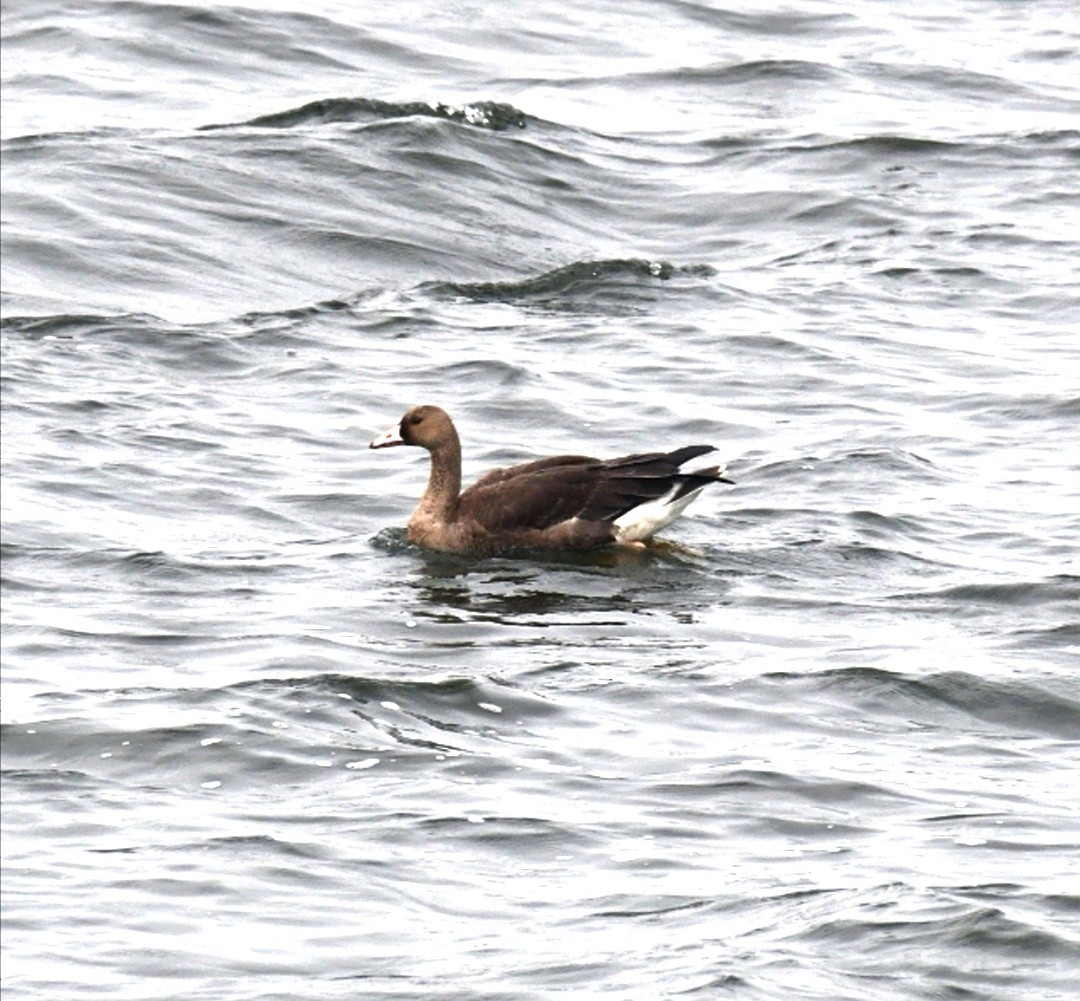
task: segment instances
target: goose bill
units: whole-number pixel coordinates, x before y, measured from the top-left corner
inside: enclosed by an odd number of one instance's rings
[[[387,429],[381,434],[371,441],[370,446],[373,449],[405,444],[400,434],[400,424],[395,424]]]

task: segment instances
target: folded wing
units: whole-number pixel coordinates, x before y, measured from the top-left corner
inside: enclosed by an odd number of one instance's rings
[[[683,472],[683,465],[714,450],[710,445],[692,445],[667,453],[656,452],[632,455],[610,460],[599,460],[583,456],[558,456],[488,473],[459,497],[458,517],[470,518],[491,533],[530,529],[545,529],[572,519],[612,523],[632,509],[664,497],[666,503],[674,502],[710,483],[723,479],[720,467]]]

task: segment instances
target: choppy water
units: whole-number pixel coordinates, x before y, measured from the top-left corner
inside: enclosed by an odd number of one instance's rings
[[[513,13],[477,4],[242,6],[16,0],[3,6],[3,989],[5,998],[401,998],[1070,999],[1080,996],[1080,437],[1080,15],[1071,3],[917,5],[810,2],[736,10],[686,2],[533,4]],[[713,440],[738,484],[706,493],[647,555],[472,561],[416,551],[401,530],[426,475],[421,455],[368,452],[367,440],[412,402],[447,405],[464,434],[467,473],[556,451],[622,452]]]

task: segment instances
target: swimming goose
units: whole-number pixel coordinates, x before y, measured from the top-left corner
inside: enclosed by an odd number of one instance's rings
[[[438,406],[424,405],[411,408],[401,419],[369,444],[372,449],[411,444],[429,450],[432,466],[428,486],[409,520],[407,532],[409,540],[436,550],[475,555],[490,555],[518,550],[587,550],[615,543],[639,546],[672,521],[711,482],[731,483],[720,465],[684,472],[683,465],[715,449],[706,445],[691,445],[667,453],[653,452],[603,460],[577,455],[560,455],[489,472],[461,493],[461,449],[459,436],[448,414]]]

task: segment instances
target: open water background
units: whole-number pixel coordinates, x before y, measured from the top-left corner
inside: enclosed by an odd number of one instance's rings
[[[16,999],[657,998],[1050,1001],[1080,997],[1080,12],[1073,2],[923,4],[818,0],[722,6],[688,0],[484,3],[159,3],[142,0],[5,0],[2,11],[3,996]],[[462,429],[468,473],[557,451],[623,452],[713,441],[738,484],[706,493],[646,556],[474,561],[427,554],[406,544],[402,528],[427,472],[418,452],[369,453],[366,442],[416,401],[445,404]]]

